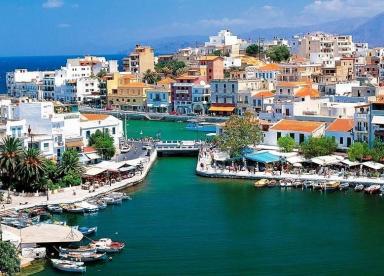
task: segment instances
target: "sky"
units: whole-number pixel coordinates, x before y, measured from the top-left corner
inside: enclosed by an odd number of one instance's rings
[[[0,0],[0,56],[82,54],[108,54],[121,53],[136,43],[153,39],[160,39],[174,36],[207,35],[216,33],[220,29],[229,29],[236,33],[248,32],[255,28],[310,25],[346,18],[373,16],[384,11],[384,0],[258,0],[105,0]]]

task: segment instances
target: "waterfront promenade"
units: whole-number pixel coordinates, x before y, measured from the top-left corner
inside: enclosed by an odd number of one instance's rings
[[[343,183],[358,184],[372,185],[373,184],[384,185],[384,179],[381,177],[360,177],[354,176],[346,177],[330,174],[332,175],[327,176],[315,174],[296,174],[284,172],[280,173],[280,172],[271,173],[273,172],[250,172],[246,170],[237,170],[237,171],[219,168],[211,166],[212,160],[209,154],[199,154],[199,157],[196,168],[196,172],[199,176],[215,178],[222,178],[245,179],[251,180],[264,179],[272,179],[281,180],[283,179],[309,181],[339,181]]]
[[[11,193],[12,203],[1,205],[0,212],[12,209],[21,209],[50,204],[60,204],[80,202],[94,197],[135,185],[143,181],[157,158],[157,152],[155,149],[148,158],[144,161],[142,173],[137,173],[132,177],[110,185],[106,185],[96,189],[95,191],[91,192],[81,189],[81,186],[77,186],[64,188],[59,192],[55,193],[50,192],[48,202],[46,195],[34,196],[16,196]],[[6,197],[9,191],[3,191]]]

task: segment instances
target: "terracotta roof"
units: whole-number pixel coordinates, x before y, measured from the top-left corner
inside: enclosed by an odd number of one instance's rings
[[[285,87],[289,87],[304,86],[309,84],[305,82],[304,82],[279,82],[275,85],[278,86]]]
[[[87,119],[87,120],[92,121],[96,120],[101,121],[99,120],[104,120],[110,116],[107,114],[83,114],[81,115]]]
[[[271,93],[273,92],[266,90],[262,90],[264,91],[258,91],[253,93],[252,96],[253,97],[260,98],[265,97],[263,98],[274,97],[274,93]]]
[[[295,97],[304,97],[308,96],[313,97],[319,97],[319,91],[309,86],[304,86],[306,87],[301,88],[295,93]]]
[[[351,131],[354,127],[354,120],[352,119],[336,119],[330,124],[326,130],[326,131],[343,132],[347,132]]]
[[[96,152],[96,149],[93,147],[89,146],[85,146],[84,148],[83,146],[83,152],[86,153],[91,153]]]
[[[302,132],[311,133],[318,129],[319,128],[325,124],[321,122],[311,121],[302,121],[292,120],[282,119],[273,126],[271,128],[272,130],[279,131],[289,131]]]
[[[213,55],[209,55],[207,56],[203,56],[198,59],[200,61],[213,61],[217,59],[223,59],[222,57]]]
[[[179,76],[175,79],[178,80],[194,80],[200,77],[201,76],[196,76],[184,74]]]
[[[241,63],[243,64],[255,66],[260,67],[260,66],[264,66],[265,64],[264,62],[255,57],[243,55],[240,55]]]
[[[126,87],[141,88],[149,88],[152,86],[145,84],[147,83],[137,82],[129,82],[131,83],[124,84],[120,84],[119,87]]]
[[[165,85],[167,84],[171,84],[176,82],[175,80],[169,77],[167,77],[157,82],[157,84]]]
[[[278,64],[274,63],[269,63],[271,64],[266,64],[266,65],[259,68],[259,70],[264,71],[279,71],[281,68]]]

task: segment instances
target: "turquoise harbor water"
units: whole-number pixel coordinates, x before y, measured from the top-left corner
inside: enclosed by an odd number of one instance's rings
[[[121,206],[109,207],[95,215],[80,216],[74,215],[66,216],[68,223],[90,226],[96,225],[100,228],[96,237],[108,237],[126,242],[127,246],[122,253],[113,256],[113,261],[87,266],[88,275],[227,275],[242,274],[246,275],[267,274],[311,275],[309,274],[358,275],[363,273],[382,274],[384,266],[383,258],[384,254],[384,200],[377,196],[370,197],[360,193],[348,192],[324,193],[306,190],[254,189],[250,181],[208,179],[199,177],[194,174],[196,158],[188,158],[159,158],[143,184],[131,189],[133,200],[124,202]],[[184,124],[159,122],[129,121],[132,136],[137,131],[156,133],[160,128],[165,139],[180,135],[174,138],[193,139],[192,134],[184,131]],[[46,270],[38,275],[52,275],[56,272],[49,265]]]

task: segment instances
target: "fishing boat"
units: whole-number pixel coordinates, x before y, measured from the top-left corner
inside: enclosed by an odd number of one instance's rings
[[[307,189],[309,189],[313,187],[314,182],[309,180],[305,180],[307,181],[304,181],[303,186]]]
[[[91,204],[85,201],[78,203],[77,206],[81,207],[85,210],[83,211],[89,213],[97,212],[99,209],[97,205]]]
[[[48,211],[50,211],[52,213],[61,213],[63,212],[63,208],[59,205],[54,204],[52,205],[48,205],[47,207]]]
[[[323,186],[324,185],[320,182],[314,182],[312,186],[313,190],[321,190]]]
[[[132,147],[128,146],[125,145],[121,147],[120,152],[123,153],[127,153],[132,149],[130,148]]]
[[[293,182],[293,186],[296,188],[299,188],[303,186],[303,182],[299,180],[297,180]]]
[[[84,213],[84,208],[79,206],[75,204],[68,204],[63,206],[63,210],[70,213]]]
[[[201,122],[194,120],[189,120],[189,122],[186,127],[187,130],[202,132],[206,132],[215,133],[216,131],[216,125],[215,123]]]
[[[73,261],[88,262],[94,262],[98,261],[103,260],[106,258],[106,253],[102,253],[84,252],[70,252],[68,253],[59,253],[59,256],[64,259]]]
[[[84,252],[93,253],[97,253],[97,249],[93,246],[87,245],[86,246],[82,246],[74,248],[69,247],[67,248],[59,247],[59,253],[65,253],[63,254],[74,253],[86,253]]]
[[[341,185],[340,183],[340,188],[338,188],[342,191],[350,189],[349,188],[349,183],[342,183]]]
[[[97,232],[97,226],[93,227],[78,227],[78,229],[76,229],[82,233],[82,234],[86,236],[94,234]]]
[[[115,253],[121,251],[125,246],[125,244],[121,242],[112,241],[111,239],[107,238],[103,238],[101,239],[93,242],[93,243],[89,245],[95,248],[96,248],[97,252],[102,253]]]
[[[364,192],[370,194],[376,194],[380,193],[380,185],[372,185],[364,189]]]
[[[122,202],[122,198],[115,197],[111,196],[105,196],[107,197],[103,197],[103,199],[106,203],[108,205],[112,205],[121,204]]]
[[[267,185],[267,187],[271,188],[276,186],[277,185],[277,181],[273,179],[272,181],[271,179]]]
[[[84,262],[80,262],[67,260],[51,259],[52,266],[57,269],[63,271],[68,272],[85,273],[86,271],[86,267],[84,266]]]
[[[269,180],[267,179],[261,179],[257,181],[254,184],[255,187],[258,188],[266,187],[269,183]]]
[[[364,190],[365,186],[363,184],[359,184],[355,186],[354,189],[355,192],[360,192]]]
[[[339,189],[340,185],[340,182],[338,181],[328,181],[330,182],[325,182],[322,187],[323,190],[326,191],[334,191],[338,189]]]

